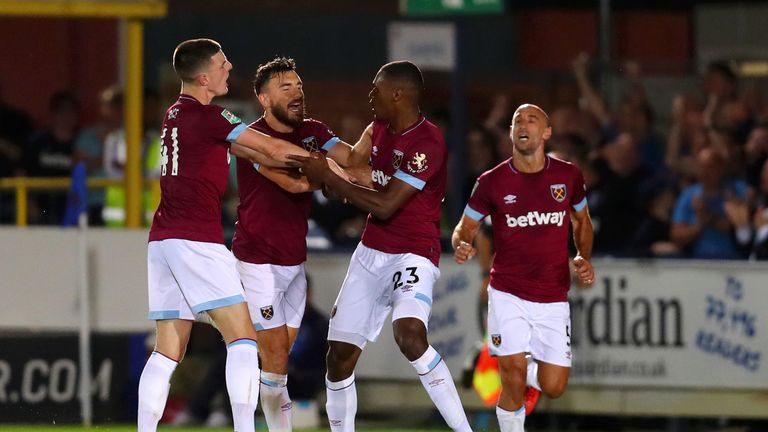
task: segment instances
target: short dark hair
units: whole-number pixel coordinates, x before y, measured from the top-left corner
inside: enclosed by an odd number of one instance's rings
[[[707,72],[719,74],[727,80],[732,83],[736,83],[738,78],[736,73],[733,68],[732,64],[727,61],[721,60],[716,60],[711,62],[707,66]]]
[[[76,111],[80,110],[80,105],[79,100],[73,91],[66,90],[54,93],[51,97],[49,101],[49,112],[55,112],[64,109],[72,109]]]
[[[381,72],[386,80],[398,81],[406,84],[410,86],[416,91],[420,100],[424,90],[424,80],[420,69],[413,63],[409,61],[395,61],[386,64],[381,68]]]
[[[280,74],[291,71],[296,71],[296,64],[294,59],[287,57],[277,57],[266,63],[259,65],[253,79],[253,87],[256,94],[260,94],[268,81],[272,78]]]
[[[174,51],[173,58],[173,66],[178,77],[184,82],[193,82],[200,71],[209,65],[211,61],[211,57],[217,54],[221,49],[221,45],[212,39],[200,38],[185,41],[179,44]]]

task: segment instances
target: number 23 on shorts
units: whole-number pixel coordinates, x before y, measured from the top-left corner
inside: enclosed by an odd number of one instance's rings
[[[409,284],[410,285],[418,283],[420,279],[416,272],[419,269],[416,267],[406,267],[405,270],[407,279],[404,281],[402,281],[403,276],[403,272],[399,271],[395,272],[392,279],[393,283],[393,291],[401,287],[405,284]]]

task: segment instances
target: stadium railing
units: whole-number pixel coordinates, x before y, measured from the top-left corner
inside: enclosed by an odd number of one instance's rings
[[[10,178],[0,178],[0,192],[7,190],[13,191],[15,195],[16,221],[16,226],[23,227],[27,226],[28,222],[28,199],[29,191],[34,190],[67,190],[71,185],[71,179],[68,177],[48,177],[44,178],[34,177],[12,177]],[[94,177],[86,179],[86,185],[88,189],[101,189],[116,186],[125,186],[126,183],[124,179],[99,178]],[[155,179],[143,179],[144,187],[156,191],[159,189],[159,180]]]

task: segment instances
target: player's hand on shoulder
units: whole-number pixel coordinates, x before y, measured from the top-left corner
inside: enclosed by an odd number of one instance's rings
[[[467,261],[474,257],[477,251],[472,245],[462,240],[455,249],[454,254],[454,259],[458,264],[462,264]]]
[[[573,260],[574,268],[579,285],[584,288],[588,288],[592,286],[595,280],[595,276],[594,269],[590,262],[578,254]]]

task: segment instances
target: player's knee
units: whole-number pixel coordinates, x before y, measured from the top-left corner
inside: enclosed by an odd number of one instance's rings
[[[503,387],[509,389],[524,389],[526,384],[526,376],[527,370],[523,367],[519,367],[515,364],[511,365],[503,365],[501,361],[499,364],[502,384]]]
[[[423,322],[415,318],[402,318],[397,320],[393,323],[394,337],[396,342],[401,351],[409,361],[414,361],[420,357],[427,349],[428,345],[426,329]]]
[[[544,393],[548,398],[553,399],[558,398],[563,395],[567,386],[567,377],[565,378],[559,378],[547,380],[543,380],[540,382],[542,393]]]
[[[502,373],[501,376],[502,386],[509,389],[521,388],[525,388],[526,383],[526,379],[524,374],[516,373]]]
[[[329,379],[333,381],[338,381],[346,378],[354,371],[355,359],[354,352],[346,348],[330,342],[328,352],[326,358],[326,362]]]
[[[420,357],[428,348],[428,344],[425,337],[415,332],[404,331],[395,333],[395,340],[403,355],[410,361],[414,361]]]

